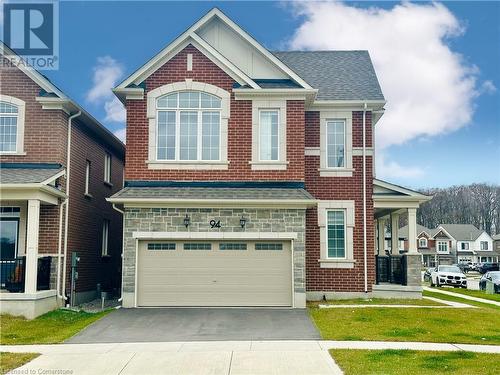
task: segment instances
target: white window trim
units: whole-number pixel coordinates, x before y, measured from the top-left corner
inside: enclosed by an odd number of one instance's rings
[[[436,240],[436,252],[439,254],[449,254],[449,242],[447,241],[442,241],[438,240],[437,242]],[[441,244],[445,244],[446,246],[446,251],[440,251],[439,249],[439,245]]]
[[[109,256],[109,229],[110,221],[106,219],[103,220],[102,231],[102,237],[101,256],[105,257]]]
[[[355,201],[351,200],[336,200],[334,201],[322,201],[318,202],[318,225],[320,229],[320,259],[318,259],[321,268],[353,268],[356,261],[354,258],[354,248],[353,244],[354,238],[355,216]],[[345,210],[345,258],[328,258],[327,225],[327,212],[334,210]]]
[[[489,242],[487,241],[480,241],[479,247],[480,251],[488,251],[492,250],[489,245]],[[485,249],[482,248],[482,244],[485,243],[486,243],[487,248]]]
[[[17,119],[16,151],[0,151],[0,155],[27,155],[24,151],[24,141],[25,119],[25,103],[23,100],[7,95],[0,94],[0,101],[2,101],[14,105],[18,108]]]
[[[328,111],[320,111],[320,169],[319,167],[320,177],[352,177],[354,169],[352,159],[353,155],[352,136],[352,112]],[[328,167],[327,152],[327,122],[333,120],[345,120],[345,158],[344,167]]]
[[[286,120],[287,116],[286,107],[286,100],[252,100],[252,160],[249,162],[252,170],[286,170],[288,163],[286,159],[287,155],[286,144]],[[261,110],[278,110],[278,127],[279,131],[278,154],[278,160],[264,161],[260,160],[260,149],[259,145],[260,137],[260,114]]]
[[[178,82],[161,86],[147,93],[147,116],[149,125],[148,150],[148,159],[147,164],[149,169],[174,169],[193,170],[228,169],[228,123],[230,115],[230,93],[222,88],[206,83],[193,81],[189,78],[184,81]],[[204,160],[158,160],[156,147],[157,143],[157,115],[156,102],[159,97],[176,91],[199,91],[214,95],[221,98],[220,119],[220,161]]]
[[[85,162],[85,182],[84,186],[85,192],[84,190],[84,195],[89,197],[93,196],[90,193],[90,183],[91,165],[91,161],[87,159]]]
[[[457,250],[461,251],[470,251],[470,244],[471,243],[467,242],[464,241],[460,243],[460,249]],[[466,245],[466,247],[464,250],[463,246]]]
[[[104,165],[104,183],[111,185],[111,170],[112,160],[112,156],[109,152],[105,152]]]
[[[419,247],[426,248],[428,247],[428,242],[427,238],[420,238],[419,241]],[[421,243],[423,240],[425,244],[423,245],[421,245]]]

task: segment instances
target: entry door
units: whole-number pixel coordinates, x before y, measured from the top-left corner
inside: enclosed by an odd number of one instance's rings
[[[167,241],[140,241],[139,246],[137,276],[137,300],[138,306],[292,306],[292,260],[290,242],[255,242],[243,241],[217,242]]]

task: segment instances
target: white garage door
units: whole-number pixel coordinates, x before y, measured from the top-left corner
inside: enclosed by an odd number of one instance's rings
[[[138,289],[137,306],[292,306],[292,264],[290,242],[214,242],[170,241],[139,241],[138,268]]]

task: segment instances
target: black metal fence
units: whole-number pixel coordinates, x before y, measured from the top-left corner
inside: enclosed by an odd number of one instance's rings
[[[384,282],[395,284],[406,285],[407,283],[407,265],[406,256],[384,256],[376,255],[376,283],[378,284]]]
[[[25,256],[12,259],[2,259],[0,262],[0,271],[1,287],[4,288],[10,292],[17,293],[23,293],[25,289],[26,258]],[[50,289],[50,281],[51,257],[43,257],[38,259],[37,284],[37,290],[46,290]]]

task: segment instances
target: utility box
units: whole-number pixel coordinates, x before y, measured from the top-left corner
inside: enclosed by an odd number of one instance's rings
[[[488,280],[486,280],[486,289],[485,287],[486,294],[494,294],[495,292],[494,287],[494,283],[492,281]]]

